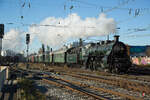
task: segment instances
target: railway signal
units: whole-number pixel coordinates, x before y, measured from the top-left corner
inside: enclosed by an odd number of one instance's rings
[[[4,34],[4,24],[0,24],[0,38],[3,38]]]
[[[29,44],[30,40],[30,34],[26,34],[26,44]]]
[[[30,38],[30,34],[26,34],[26,38],[27,50],[27,61],[28,63],[29,61],[28,54],[29,48]],[[29,66],[29,64],[27,63],[27,69]]]
[[[4,35],[4,24],[0,24],[0,56],[1,56],[2,44],[2,39]]]

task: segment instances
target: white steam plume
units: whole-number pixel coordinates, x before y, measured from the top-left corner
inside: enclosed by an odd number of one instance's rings
[[[91,17],[93,18],[88,17],[85,19],[84,20],[79,17],[75,12],[67,17],[63,19],[64,18],[59,18],[51,17],[47,18],[40,23],[40,26],[33,26],[29,28],[29,33],[33,36],[37,36],[40,41],[45,44],[48,45],[55,47],[57,47],[63,44],[69,39],[81,38],[86,37],[100,36],[107,35],[111,33],[115,33],[116,29],[116,22],[111,18],[106,18],[106,15],[102,13],[103,14],[100,14],[98,18]]]
[[[5,50],[10,49],[15,51],[16,52],[20,52],[18,51],[22,50],[22,48],[24,44],[23,45],[23,40],[24,34],[18,30],[14,29],[12,29],[4,35],[3,44],[3,49]]]

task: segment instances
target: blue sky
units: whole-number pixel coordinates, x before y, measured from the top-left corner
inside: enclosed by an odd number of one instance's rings
[[[4,23],[5,25],[5,33],[9,32],[12,29],[17,29],[26,32],[28,32],[29,25],[24,26],[21,24],[31,24],[35,23],[38,24],[45,19],[49,17],[62,18],[66,18],[69,14],[73,13],[77,13],[81,18],[82,19],[84,19],[88,17],[95,17],[97,18],[99,14],[103,11],[107,16],[108,18],[112,18],[118,23],[116,27],[121,27],[120,28],[116,34],[120,34],[120,40],[126,43],[126,44],[135,45],[150,45],[150,19],[149,21],[150,15],[150,0],[0,0],[0,23]],[[36,37],[30,46],[31,51],[37,51],[37,49],[41,47],[41,42]],[[98,36],[100,37],[96,37],[96,39],[104,39],[107,37],[105,36]],[[139,14],[135,17],[135,10],[139,10]],[[136,32],[137,29],[145,29],[147,30]],[[25,49],[25,43],[23,38],[22,41],[23,43],[24,41],[24,45],[22,45],[22,48]],[[113,39],[113,35],[110,35],[110,38]],[[130,15],[129,13],[130,9],[132,9]],[[25,3],[24,7],[22,7],[24,3]],[[21,19],[21,16],[23,16],[23,19]],[[72,10],[70,7],[73,6]],[[9,23],[14,23],[12,24],[7,24]],[[30,9],[29,6],[29,2],[30,4]],[[95,40],[95,37],[91,37],[94,38]]]

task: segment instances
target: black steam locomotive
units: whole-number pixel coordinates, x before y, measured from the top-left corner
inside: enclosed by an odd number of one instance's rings
[[[81,61],[86,68],[90,68],[92,70],[96,70],[100,69],[108,71],[114,73],[126,73],[131,66],[132,63],[131,63],[129,55],[127,53],[127,47],[124,43],[119,41],[119,36],[117,35],[114,36],[115,39],[112,41],[108,40],[106,41],[102,41],[99,45],[99,43],[92,44],[86,47],[87,46],[83,47],[82,48],[80,52],[82,52],[82,61]]]

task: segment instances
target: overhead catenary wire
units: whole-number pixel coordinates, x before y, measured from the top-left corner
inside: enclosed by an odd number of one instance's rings
[[[136,10],[136,15],[135,13],[136,17],[138,16],[141,16],[141,11],[144,10],[149,10],[149,8],[137,8],[133,9],[132,7],[132,10]],[[53,27],[64,28],[69,26],[64,26],[54,25],[34,25],[36,26],[41,26],[45,27],[43,26],[47,27],[50,26],[48,27]],[[22,26],[35,26],[31,24],[26,24],[22,23],[21,22]],[[92,3],[89,3],[85,1],[81,1],[79,2],[83,2],[89,5],[92,5],[90,4]],[[120,9],[124,9],[131,10],[131,8],[117,8]],[[71,8],[69,9],[74,9],[75,6],[73,5],[69,7]],[[71,0],[72,1],[70,2],[75,2],[80,0]],[[103,10],[104,6],[103,5],[101,9],[103,12],[104,8]],[[130,18],[127,19],[123,21],[126,21],[132,19]],[[118,21],[120,22],[117,22],[117,24],[120,23],[118,24],[122,23],[122,21]],[[127,3],[132,0],[126,0],[126,2]],[[88,28],[95,28],[93,27],[85,27]],[[118,4],[121,5],[125,4],[125,3],[121,3],[123,4]],[[110,9],[112,8],[116,8],[114,7],[110,7]],[[9,23],[10,26],[12,23]],[[66,0],[66,1],[70,1],[70,0]],[[92,4],[94,6],[96,5],[94,4]],[[135,16],[132,17],[135,18]],[[101,7],[100,5],[99,7]],[[25,1],[26,1],[27,0],[25,0]],[[130,13],[131,15],[131,12]]]
[[[88,7],[86,8],[90,7],[88,8],[92,7],[93,8],[94,7],[98,9],[104,8],[102,9],[104,10],[105,9],[109,9],[110,10],[116,8],[117,9],[124,10],[128,10],[129,12],[130,7],[126,8],[119,7],[124,5],[127,4],[132,1],[133,2],[136,0],[125,0],[124,2],[120,3],[116,6],[107,6],[101,5],[90,3],[86,1],[76,0],[66,0],[65,3],[61,3],[61,5],[58,5],[64,7],[65,4],[67,8],[67,3],[68,1],[73,2],[77,2],[78,4],[77,6],[76,4],[76,7],[80,6],[81,7]],[[26,7],[30,8],[31,6],[31,0],[28,0],[28,3],[27,0],[22,0],[24,1],[19,0],[20,3],[21,1],[21,5],[19,2],[19,4],[22,8],[23,4],[25,8]],[[150,8],[130,8],[133,10],[139,9],[142,10],[150,10]],[[42,5],[37,3],[37,5],[35,2],[33,6],[36,6],[45,7],[45,5]],[[87,6],[79,5],[79,4],[83,4]],[[3,2],[7,4],[8,2],[7,1]],[[75,4],[76,3],[72,4],[75,5]],[[120,8],[117,8],[118,7]]]
[[[103,14],[104,13],[110,12],[116,9],[123,10],[127,10],[129,15],[133,15],[134,17],[139,16],[142,12],[146,11],[150,11],[150,8],[130,8],[132,7],[124,8],[121,7],[127,4],[131,1],[133,2],[136,0],[125,0],[121,3],[119,3],[119,5],[112,7],[108,6],[104,6],[91,3],[84,1],[79,0],[81,1],[78,0],[69,0],[72,2],[77,2],[82,4],[87,5],[91,7],[93,7],[100,10]],[[74,8],[77,8],[79,6],[75,5],[74,4]],[[80,7],[84,7],[82,6],[84,5],[80,6]]]
[[[141,16],[143,16],[150,13],[150,8],[149,10],[145,8],[142,9],[146,9],[144,11],[140,10],[140,13],[139,11],[137,15],[137,13],[129,18],[123,19],[125,20],[117,21],[117,24],[121,24],[125,22],[127,22],[131,20],[135,19]]]
[[[144,33],[140,34],[136,34],[135,33],[140,32],[149,31],[150,29],[150,24],[144,28],[134,28],[129,30],[133,30],[133,31],[125,33],[123,33],[127,35],[122,36],[125,38],[132,37],[130,38],[134,37],[138,38],[145,37],[149,37],[150,35],[150,34],[146,34]],[[134,34],[132,34],[130,33],[134,33]]]
[[[122,3],[119,4],[118,7],[117,6],[111,7],[103,6],[91,3],[85,2],[87,1],[73,0],[66,0],[64,4],[65,8],[64,6],[64,9],[67,9],[67,7],[66,3],[69,1],[73,2],[77,2],[79,4],[80,3],[88,5],[92,5],[90,6],[95,7],[101,10],[101,12],[105,13],[103,12],[105,12],[104,8],[108,8],[110,10],[111,9],[115,9],[113,8],[119,9],[128,10],[129,11],[129,15],[130,15],[134,12],[135,12],[135,16],[133,17],[137,16],[141,16],[139,15],[144,11],[150,11],[150,9],[148,8],[117,8],[120,7],[120,5],[124,5],[129,3],[131,1],[135,1],[133,0],[126,0]],[[71,10],[77,7],[78,7],[78,5],[71,4],[73,5],[69,6],[68,10],[69,8],[70,10],[70,14],[71,12]],[[21,17],[21,23],[23,23],[23,21],[22,21],[24,17],[23,12],[23,8],[21,8],[21,15],[20,13]],[[23,0],[25,1],[20,3],[22,4],[19,5],[22,5],[24,7],[27,1],[27,0]],[[29,1],[29,5],[30,4],[30,0],[28,0]],[[120,21],[118,22],[116,23],[118,23],[122,22]],[[83,6],[79,5],[80,7],[84,6],[82,5]],[[127,20],[130,19],[129,17]]]
[[[98,9],[102,9],[103,7],[103,12],[106,13],[116,9],[120,9],[129,10],[129,8],[120,8],[120,7],[125,5],[129,3],[131,0],[127,0],[120,4],[116,6],[112,7],[108,6],[104,6],[91,3],[84,1],[74,0],[70,0],[73,2],[78,2],[82,4],[86,5],[97,8]],[[104,10],[104,8],[106,9],[108,10]],[[134,0],[132,0],[132,1],[133,1]]]
[[[125,0],[121,3],[118,4],[120,5],[112,7],[99,5],[91,3],[85,1],[73,0],[69,0],[72,2],[76,2],[84,4],[89,6],[94,7],[97,9],[100,9],[101,13],[106,13],[112,11],[116,9],[121,10],[127,10],[129,15],[130,16],[133,18],[128,18],[124,20],[118,21],[117,20],[117,24],[120,24],[131,20],[138,17],[138,16],[142,16],[146,14],[143,13],[147,13],[150,12],[150,8],[133,8],[129,7],[127,8],[123,8],[121,7],[127,4],[131,1],[133,2],[136,0]],[[74,8],[77,8],[76,4],[75,6],[74,4]],[[80,6],[80,7],[84,7],[82,6],[84,5]]]
[[[147,34],[135,34],[137,35],[133,34],[123,36],[124,40],[126,38],[144,38],[142,37],[146,38],[144,37],[150,37],[150,34],[146,33]]]

